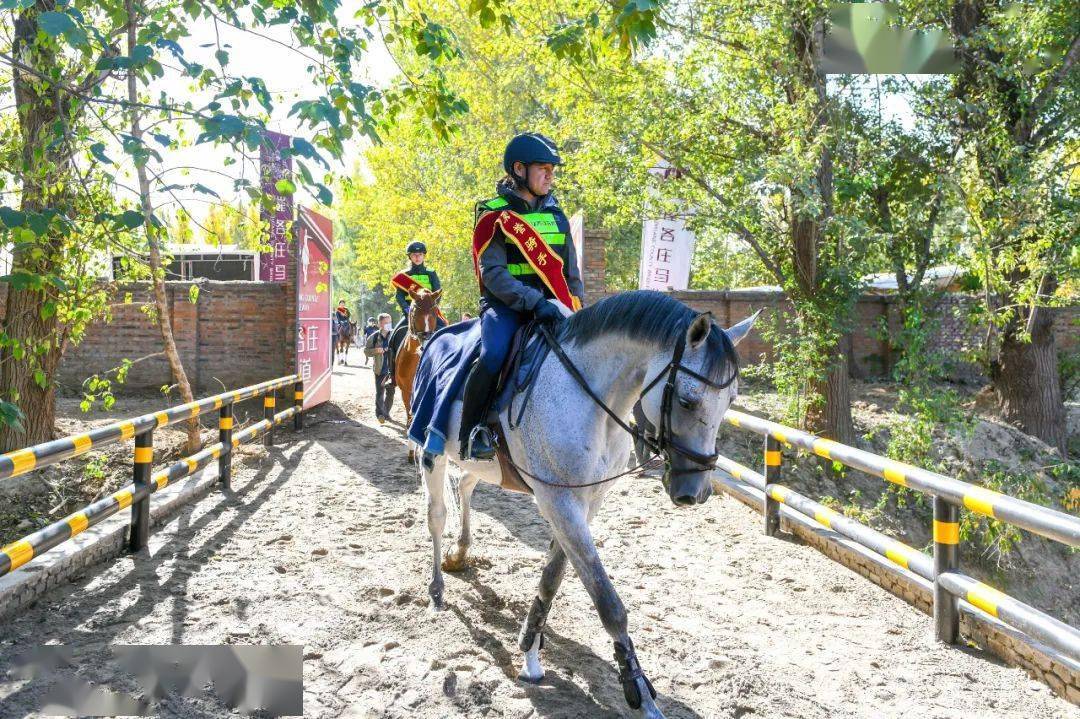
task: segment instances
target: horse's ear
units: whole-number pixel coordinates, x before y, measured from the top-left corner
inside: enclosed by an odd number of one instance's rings
[[[711,330],[713,319],[712,313],[707,311],[697,316],[690,325],[687,331],[687,343],[691,349],[696,349],[702,346],[707,339]]]
[[[442,289],[441,289],[432,293],[433,298],[436,303],[440,301],[442,294]]]
[[[751,316],[741,321],[725,331],[734,346],[737,346],[747,335],[761,313],[760,309]]]

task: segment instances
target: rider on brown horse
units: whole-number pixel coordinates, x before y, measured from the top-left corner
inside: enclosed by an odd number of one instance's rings
[[[423,242],[415,241],[407,245],[406,252],[411,265],[392,279],[392,283],[396,290],[395,298],[402,312],[402,316],[395,327],[390,339],[391,361],[391,376],[389,381],[394,382],[394,366],[393,357],[397,352],[407,332],[408,318],[412,302],[412,295],[423,291],[436,292],[441,290],[441,283],[437,273],[425,265],[427,249]],[[440,314],[437,325],[440,329],[447,324]]]

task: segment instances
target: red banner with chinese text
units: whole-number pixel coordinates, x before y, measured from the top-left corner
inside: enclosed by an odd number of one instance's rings
[[[304,410],[330,400],[331,391],[332,315],[331,291],[332,253],[332,224],[329,219],[303,207],[299,208],[296,237],[298,253],[297,270],[297,325],[298,331],[296,361],[297,374],[304,380]]]

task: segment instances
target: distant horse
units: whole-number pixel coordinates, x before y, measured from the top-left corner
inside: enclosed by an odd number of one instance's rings
[[[353,341],[356,329],[356,324],[352,322],[339,322],[335,321],[334,328],[335,329],[334,350],[335,356],[341,354],[341,364],[347,365],[348,350]]]
[[[498,416],[503,441],[511,459],[534,494],[540,515],[550,524],[552,539],[536,596],[522,624],[518,646],[525,653],[520,679],[536,683],[544,677],[540,656],[547,617],[569,561],[591,597],[602,624],[612,640],[625,700],[644,719],[664,719],[654,700],[656,694],[637,658],[628,630],[627,612],[599,555],[589,527],[613,481],[627,465],[632,436],[625,428],[636,401],[640,403],[639,421],[654,428],[643,441],[667,461],[662,483],[672,503],[692,507],[710,498],[717,435],[723,417],[737,393],[738,364],[734,346],[745,337],[756,315],[725,331],[714,323],[710,313],[699,314],[679,301],[656,292],[636,291],[614,295],[578,312],[553,331],[553,340],[562,350],[547,353],[533,379],[531,401],[512,427],[508,408]],[[464,569],[470,543],[470,499],[478,481],[501,484],[499,463],[470,461],[459,463],[466,472],[456,487],[462,527],[455,547],[444,558],[440,552],[446,516],[447,457],[457,457],[461,404],[457,399],[446,434],[445,454],[424,457],[421,468],[428,495],[427,518],[433,545],[433,568],[429,592],[434,610],[445,608],[443,572]],[[691,588],[668,587],[673,606]]]
[[[424,290],[411,296],[411,306],[408,316],[407,333],[399,348],[395,351],[394,366],[395,382],[400,390],[407,415],[406,428],[411,422],[411,400],[414,377],[420,361],[421,351],[429,338],[435,333],[440,312],[438,305],[442,294],[441,290],[433,292]],[[410,460],[414,459],[414,452],[410,448]]]

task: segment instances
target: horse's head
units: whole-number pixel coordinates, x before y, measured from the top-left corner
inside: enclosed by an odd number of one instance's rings
[[[654,429],[649,435],[665,457],[666,463],[663,483],[672,501],[680,506],[704,503],[712,495],[711,474],[716,458],[715,447],[720,423],[738,391],[738,362],[734,348],[748,333],[758,315],[754,315],[725,331],[714,323],[711,313],[705,312],[691,321],[683,336],[678,339],[671,355],[663,353],[649,365],[646,377],[646,385],[640,401],[641,411]]]
[[[437,329],[438,305],[443,290],[434,291],[423,290],[418,293],[412,294],[412,302],[409,314],[409,331],[423,345]]]

